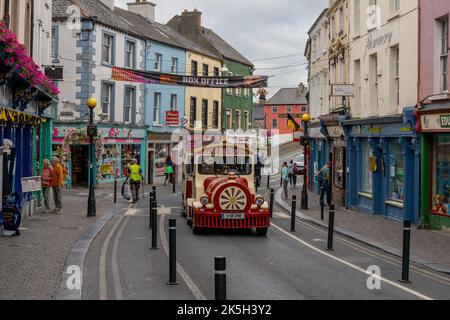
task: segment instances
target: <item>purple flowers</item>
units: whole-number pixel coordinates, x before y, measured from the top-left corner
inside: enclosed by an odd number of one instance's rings
[[[0,21],[0,58],[7,66],[15,68],[18,72],[21,78],[22,78],[28,82],[33,86],[42,86],[50,95],[57,96],[59,93],[58,88],[54,85],[52,81],[42,73],[39,67],[35,64],[33,60],[28,54],[25,46],[19,43],[15,34],[6,27],[5,21]]]

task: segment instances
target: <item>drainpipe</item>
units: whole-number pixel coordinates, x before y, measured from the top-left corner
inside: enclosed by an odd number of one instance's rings
[[[30,8],[31,14],[31,21],[30,40],[30,55],[34,60],[35,55],[34,54],[34,31],[35,23],[34,19],[35,15],[34,9],[35,11],[34,0],[31,0]],[[39,67],[41,67],[40,65]]]

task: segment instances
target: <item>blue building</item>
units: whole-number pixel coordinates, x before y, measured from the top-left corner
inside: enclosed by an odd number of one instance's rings
[[[145,103],[145,107],[143,111],[144,123],[148,128],[148,140],[146,160],[148,169],[146,173],[147,181],[152,184],[162,182],[164,163],[167,156],[171,154],[171,150],[174,146],[171,140],[172,134],[175,130],[181,129],[183,120],[185,116],[185,87],[172,85],[148,84],[143,86]],[[116,12],[127,21],[133,21],[132,31],[141,35],[146,39],[145,59],[141,68],[150,71],[172,74],[185,74],[186,56],[186,48],[188,40],[170,28],[154,21],[153,11],[139,10],[140,6],[153,6],[150,2],[143,3],[130,3],[128,10],[124,10],[116,8]],[[144,12],[148,12],[151,16],[146,16]]]
[[[415,108],[405,108],[402,115],[347,120],[343,121],[347,150],[347,166],[346,207],[367,213],[381,215],[388,219],[399,221],[409,220],[417,224],[419,217],[419,180],[420,140],[415,130],[416,120],[412,113]]]

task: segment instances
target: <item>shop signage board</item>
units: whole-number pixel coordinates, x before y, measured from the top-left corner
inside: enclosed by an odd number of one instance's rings
[[[179,111],[166,111],[166,126],[179,126],[180,122]]]
[[[327,127],[328,132],[330,137],[335,138],[340,138],[344,136],[344,132],[342,128],[343,127],[337,126],[333,127]]]
[[[36,176],[34,177],[27,177],[21,178],[22,188],[22,192],[24,193],[41,191],[42,190],[41,183],[41,178],[40,176]]]
[[[448,131],[450,128],[450,114],[430,114],[428,115],[421,115],[421,118],[420,116],[422,131],[425,132]]]
[[[381,134],[382,130],[382,128],[381,127],[365,126],[360,126],[360,134]]]
[[[335,85],[331,85],[331,96],[338,97],[350,97],[354,95],[354,86],[350,84],[333,84]]]

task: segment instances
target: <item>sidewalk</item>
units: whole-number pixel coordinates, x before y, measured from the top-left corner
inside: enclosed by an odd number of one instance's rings
[[[114,206],[112,190],[96,190],[96,205],[97,216],[93,218],[86,218],[88,189],[75,189],[70,191],[64,189],[63,196],[63,213],[59,215],[53,214],[43,214],[38,212],[33,216],[24,220],[21,231],[21,237],[6,237],[0,238],[0,300],[5,299],[55,299],[59,288],[61,276],[67,256],[73,246],[100,218]]]
[[[339,233],[398,256],[402,256],[403,225],[397,222],[386,219],[382,216],[366,214],[347,210],[341,207],[336,207],[335,214],[335,231]],[[420,230],[413,227],[411,234],[411,261],[421,264],[438,271],[450,274],[450,233],[430,230]],[[289,199],[287,202],[282,195],[282,191],[280,188],[276,193],[274,201],[284,208],[292,208],[291,200],[293,194],[297,194],[297,216],[302,219],[324,226],[328,226],[328,212],[329,208],[325,206],[325,220],[321,222],[320,215],[320,204],[318,195],[308,191],[309,205],[309,210],[300,210],[301,189],[301,185],[295,189],[289,188]]]

